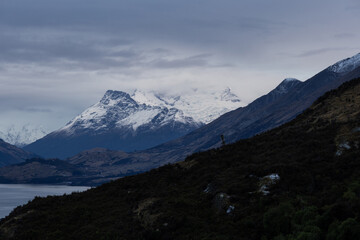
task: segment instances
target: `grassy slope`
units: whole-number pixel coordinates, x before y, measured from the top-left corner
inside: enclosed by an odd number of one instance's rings
[[[0,239],[265,239],[360,239],[360,168],[360,153],[359,149],[360,133],[357,129],[360,125],[360,79],[345,84],[337,90],[330,92],[316,102],[312,107],[290,123],[255,137],[216,149],[190,156],[186,161],[156,169],[144,174],[124,178],[101,186],[82,193],[58,197],[37,198],[28,204],[13,211],[10,216],[0,221]],[[266,195],[259,191],[260,185],[269,180],[262,177],[276,172],[281,177],[279,181],[269,187],[270,194]],[[230,206],[234,207],[233,211],[226,213]]]

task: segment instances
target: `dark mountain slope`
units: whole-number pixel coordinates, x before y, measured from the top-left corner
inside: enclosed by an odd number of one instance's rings
[[[37,198],[28,204],[16,209],[6,218],[0,221],[0,239],[9,239],[321,239],[360,239],[360,149],[360,79],[345,83],[338,89],[328,93],[315,102],[311,107],[291,122],[280,127],[249,139],[188,157],[186,161],[162,167],[140,175],[123,178],[86,192],[59,197]]]
[[[327,69],[321,72],[308,80],[304,82],[297,82],[285,92],[281,94],[276,94],[283,83],[268,94],[256,100],[246,107],[235,110],[224,115],[207,125],[179,139],[162,145],[161,148],[166,149],[178,148],[177,146],[190,146],[191,152],[195,152],[215,147],[219,147],[221,143],[219,136],[223,134],[227,142],[232,142],[249,137],[280,125],[294,118],[300,113],[310,106],[316,99],[326,92],[337,87],[343,83],[349,80],[360,76],[360,67],[345,75],[341,75],[333,72]],[[155,151],[159,148],[154,148]]]
[[[247,106],[227,113],[210,123],[180,138],[141,152],[132,154],[133,158],[144,162],[148,161],[153,162],[154,167],[166,163],[178,161],[185,158],[189,154],[221,146],[221,141],[220,136],[224,134],[226,143],[233,142],[253,136],[257,134],[276,127],[289,121],[294,118],[308,107],[319,97],[326,92],[337,87],[343,83],[356,77],[360,77],[360,66],[350,72],[345,74],[332,72],[330,67],[304,82],[299,82],[295,80],[290,86],[285,86],[287,91],[279,91],[287,82],[282,82],[279,86],[266,95],[259,98]]]
[[[20,163],[0,168],[0,183],[29,184],[54,184],[73,185],[77,186],[82,185],[86,185],[90,186],[99,185],[105,182],[118,178],[118,171],[117,166],[122,165],[123,176],[134,174],[133,169],[137,169],[136,163],[132,163],[126,158],[129,154],[119,151],[113,151],[101,148],[97,148],[77,154],[77,158],[72,161],[71,162],[57,159],[52,159],[32,158]],[[139,171],[140,173],[144,164],[139,164]],[[116,161],[117,158],[122,158],[120,162]],[[84,158],[87,162],[82,162]]]
[[[7,166],[0,168],[0,183],[19,184],[23,183],[30,184],[49,184],[78,185],[85,185],[88,183],[83,181],[84,175],[89,174],[88,172],[84,172],[84,169],[81,169],[74,165],[62,160],[54,159],[49,159],[45,160],[40,158],[32,158],[20,163],[15,165]],[[13,176],[16,176],[16,181],[13,180]],[[72,178],[72,182],[69,181],[69,178]]]
[[[1,139],[0,140],[0,167],[1,167],[22,162],[29,158],[35,157],[36,155],[29,152],[23,150],[15,146],[5,142]]]

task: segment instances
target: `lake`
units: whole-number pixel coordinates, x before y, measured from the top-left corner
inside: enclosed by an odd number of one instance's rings
[[[44,197],[50,195],[63,195],[64,193],[68,194],[74,192],[79,192],[84,191],[90,188],[85,186],[74,186],[52,185],[38,185],[16,184],[0,184],[0,219],[5,217],[16,207],[20,205],[26,204],[30,200],[31,200],[36,196]]]

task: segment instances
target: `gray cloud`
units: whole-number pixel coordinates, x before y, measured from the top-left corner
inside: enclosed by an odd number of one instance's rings
[[[357,37],[357,34],[353,33],[342,33],[338,34],[335,34],[334,37],[338,39],[353,39]]]
[[[249,101],[267,92],[285,77],[290,76],[306,80],[326,66],[358,52],[360,37],[355,31],[360,20],[357,0],[288,1],[284,0],[241,0],[197,0],[193,1],[139,0],[64,0],[60,1],[38,0],[0,1],[0,120],[11,122],[10,116],[28,116],[26,120],[43,121],[55,128],[68,121],[77,113],[97,101],[107,89],[125,90],[131,88],[160,88],[165,92],[185,88],[213,86],[217,87],[230,86],[245,101]]]
[[[209,57],[211,57],[211,54],[200,54],[202,55],[198,55],[180,59],[169,60],[165,59],[159,59],[152,62],[151,65],[157,68],[178,68],[199,67],[210,67],[210,65],[207,59]]]
[[[0,33],[0,61],[2,62],[23,63],[32,62],[44,64],[45,63],[49,64],[50,63],[59,64],[59,62],[66,60],[74,64],[74,62],[86,64],[87,63],[96,63],[101,67],[117,65],[117,62],[109,57],[118,56],[126,57],[130,58],[135,56],[129,51],[120,51],[112,52],[111,49],[119,47],[125,47],[132,42],[128,40],[111,38],[110,39],[93,37],[89,39],[85,36],[70,32],[59,32],[55,33],[43,31],[39,32],[36,31],[32,32],[19,33],[10,31],[10,33],[4,32]]]
[[[48,108],[43,108],[27,107],[25,108],[21,107],[16,110],[28,112],[39,113],[51,113],[54,111]]]
[[[324,48],[312,50],[304,52],[298,55],[297,57],[309,57],[317,55],[321,55],[330,52],[336,52],[352,49],[351,48],[349,48],[343,47],[345,48]],[[352,48],[354,50],[354,54],[356,49],[356,48]]]
[[[45,31],[37,32],[14,33],[5,31],[0,34],[0,62],[7,63],[23,64],[34,63],[50,66],[55,66],[59,69],[98,70],[103,70],[111,68],[115,68],[120,69],[124,68],[139,67],[147,68],[151,67],[160,68],[179,68],[208,67],[212,66],[208,60],[211,54],[202,54],[193,56],[171,59],[167,59],[168,57],[173,58],[171,51],[163,48],[158,48],[150,50],[144,50],[140,48],[134,49],[132,41],[113,37],[109,39],[105,37],[100,38],[83,35],[73,32],[56,32],[54,33]]]
[[[346,10],[353,12],[356,11],[356,13],[359,9],[360,11],[360,5],[359,3],[354,1],[355,2],[350,5],[351,6],[346,7]]]

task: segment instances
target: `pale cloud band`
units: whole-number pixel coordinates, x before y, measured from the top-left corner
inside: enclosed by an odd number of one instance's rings
[[[304,80],[335,61],[355,54],[360,51],[359,43],[360,37],[355,31],[360,21],[358,3],[353,0],[338,1],[332,0],[311,1],[307,0],[299,2],[280,0],[239,1],[235,0],[200,0],[196,1],[134,0],[117,1],[75,0],[50,1],[45,0],[4,0],[0,4],[0,105],[2,124],[6,125],[11,116],[21,116],[29,122],[41,121],[51,129],[56,129],[87,107],[97,101],[107,89],[127,90],[134,88],[143,88],[165,91],[186,91],[186,88],[199,87],[222,88],[229,85],[246,103],[272,89],[285,77],[294,77]]]

